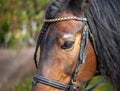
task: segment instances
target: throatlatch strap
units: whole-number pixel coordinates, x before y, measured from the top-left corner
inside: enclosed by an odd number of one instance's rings
[[[85,89],[88,87],[86,85],[86,88],[82,91],[92,91],[104,81],[105,79],[103,76],[97,83],[90,88],[89,89]],[[88,86],[90,83],[89,81]]]

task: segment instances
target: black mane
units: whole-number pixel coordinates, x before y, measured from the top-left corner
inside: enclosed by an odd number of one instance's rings
[[[94,0],[90,5],[86,12],[86,14],[90,28],[92,32],[95,39],[95,41],[97,49],[98,55],[97,55],[99,66],[99,68],[103,75],[109,77],[114,86],[117,91],[120,89],[120,0]]]

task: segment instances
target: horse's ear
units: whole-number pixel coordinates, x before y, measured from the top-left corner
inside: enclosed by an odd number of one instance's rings
[[[68,6],[71,10],[72,8],[72,11],[76,12],[75,11],[79,13],[79,12],[84,11],[85,11],[87,7],[88,7],[92,0],[70,0],[68,4]]]
[[[88,7],[92,0],[81,0],[82,2],[81,8],[83,11],[86,10],[87,6]],[[78,1],[79,1],[80,0],[78,0]]]

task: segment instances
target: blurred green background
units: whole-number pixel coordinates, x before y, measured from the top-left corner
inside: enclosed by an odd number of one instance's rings
[[[28,48],[27,51],[32,50],[33,54],[34,52],[33,48],[36,43],[36,39],[37,35],[40,30],[43,23],[43,21],[45,10],[50,0],[0,0],[0,64],[3,65],[0,70],[0,74],[4,77],[5,74],[5,77],[13,76],[15,75],[14,69],[19,70],[17,69],[22,69],[24,64],[25,65],[26,65],[27,61],[29,66],[31,61],[34,66],[34,63],[32,59],[32,53],[28,53],[30,54],[28,55],[31,60],[28,60],[28,58],[25,58],[26,56],[24,52],[25,51],[23,47]],[[17,90],[24,91],[29,91],[32,83],[31,82],[32,78],[28,78],[28,75],[25,77],[27,78],[31,81],[24,83],[24,80],[20,80],[22,85],[18,84],[18,86],[23,86],[21,87],[15,90],[15,91],[19,91]],[[25,62],[23,63],[17,60],[21,57],[21,60],[25,60]],[[4,80],[2,77],[2,84],[4,87],[4,83],[8,80]],[[17,65],[18,63],[18,68],[16,65],[14,68],[15,61]],[[5,72],[6,73],[11,73],[7,76],[6,76]],[[29,88],[24,88],[24,84]],[[22,75],[26,74],[23,70]],[[5,66],[9,63],[8,67]],[[1,88],[1,82],[0,84],[0,90]],[[31,77],[34,75],[30,74]],[[32,46],[33,46],[32,49],[30,49],[31,47]],[[31,69],[33,69],[36,67],[32,68],[31,66]],[[12,67],[13,65],[13,69],[12,71]],[[30,73],[34,73],[32,72],[30,72]],[[8,79],[10,78],[5,78]],[[10,68],[11,66],[11,70]],[[7,72],[6,70],[7,68]],[[17,82],[16,80],[15,82]],[[8,87],[10,87],[9,85]],[[27,67],[26,68],[27,70]],[[34,72],[35,73],[35,70]],[[23,89],[25,90],[22,90]]]
[[[11,48],[20,48],[24,46],[33,45],[36,38],[36,36],[41,27],[42,21],[44,15],[44,11],[46,7],[46,6],[50,0],[0,0],[0,48],[8,47]]]

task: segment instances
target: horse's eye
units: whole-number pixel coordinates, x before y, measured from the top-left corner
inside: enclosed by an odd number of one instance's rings
[[[72,47],[74,43],[74,41],[65,41],[63,45],[60,47],[63,49],[68,49]]]

